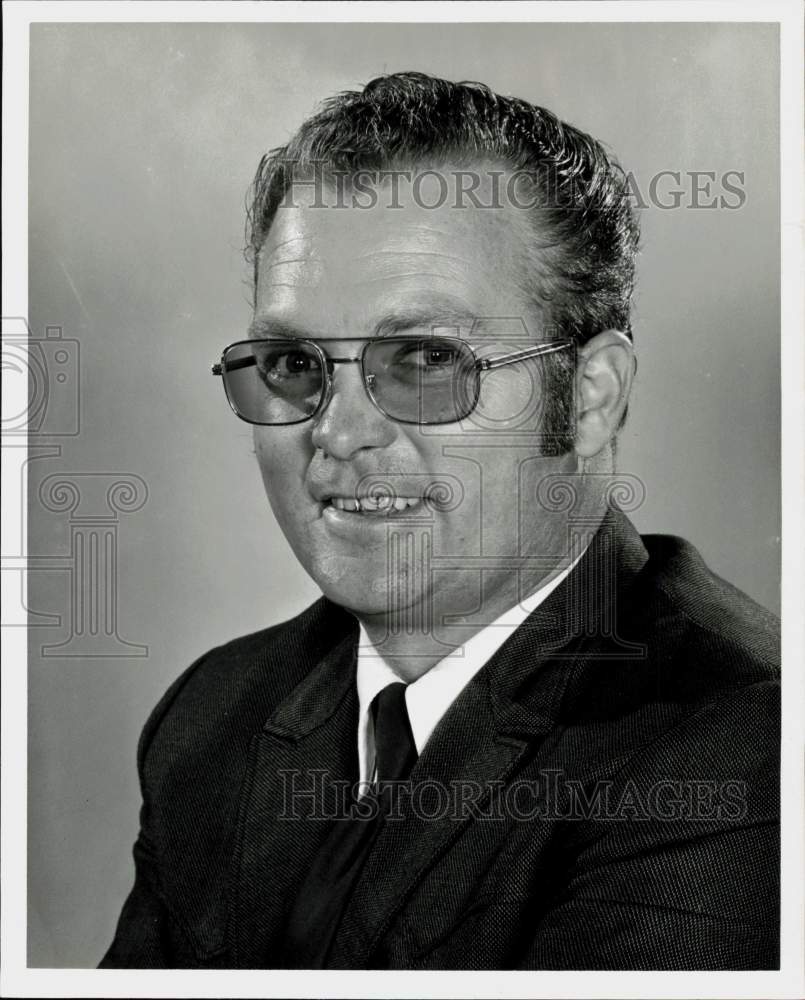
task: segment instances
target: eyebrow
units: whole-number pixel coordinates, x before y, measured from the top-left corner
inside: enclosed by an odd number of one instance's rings
[[[261,339],[270,337],[277,339],[311,339],[310,333],[287,322],[267,317],[257,317],[251,323],[247,331],[249,339]]]
[[[457,304],[453,305],[435,303],[421,307],[407,307],[396,312],[388,313],[375,323],[369,336],[374,337],[386,337],[419,327],[472,327],[478,317],[464,306]],[[285,320],[267,316],[255,318],[249,327],[248,334],[249,338],[298,339],[316,340],[317,335]],[[356,333],[354,339],[363,339],[361,335]],[[330,339],[353,339],[348,337]]]

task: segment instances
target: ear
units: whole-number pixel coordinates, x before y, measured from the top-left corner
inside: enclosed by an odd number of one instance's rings
[[[576,427],[575,450],[581,458],[590,458],[598,454],[615,436],[627,405],[636,366],[633,345],[627,336],[618,330],[605,330],[592,338],[578,351],[576,378]]]

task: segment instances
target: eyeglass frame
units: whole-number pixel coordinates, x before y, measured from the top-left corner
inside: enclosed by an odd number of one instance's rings
[[[387,342],[423,342],[429,338],[412,336],[404,337],[365,337],[355,336],[327,338],[327,343],[352,342],[364,342],[358,357],[330,357],[317,342],[306,338],[249,338],[233,342],[223,349],[220,362],[211,364],[211,375],[222,377],[226,396],[229,406],[238,418],[251,425],[277,427],[294,426],[315,418],[329,403],[332,396],[334,368],[336,364],[360,363],[362,382],[367,396],[375,408],[388,419],[396,423],[413,426],[441,426],[465,420],[474,412],[478,405],[480,394],[467,414],[455,420],[439,421],[403,420],[388,414],[371,393],[368,378],[375,378],[365,372],[365,355],[372,343]],[[271,342],[304,344],[314,349],[322,362],[321,369],[326,375],[326,383],[322,386],[321,397],[315,409],[308,415],[298,420],[280,423],[249,420],[238,412],[230,396],[225,377],[225,356],[228,351],[243,344],[267,343]],[[465,340],[452,336],[434,337],[440,342],[461,344],[462,348],[469,350],[474,359],[473,367],[476,372],[490,371],[515,363],[558,352],[574,345],[573,340],[562,340],[552,341],[495,357],[479,358],[474,348]],[[242,358],[236,367],[246,367],[257,363],[255,359]]]

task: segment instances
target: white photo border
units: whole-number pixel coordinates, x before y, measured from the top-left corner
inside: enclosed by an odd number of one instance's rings
[[[795,1000],[805,995],[803,956],[805,898],[803,761],[805,686],[802,667],[805,650],[803,554],[805,550],[805,441],[803,285],[802,5],[798,2],[662,0],[603,2],[304,3],[196,2],[8,2],[4,4],[3,79],[3,316],[27,316],[28,62],[29,26],[41,22],[453,22],[776,22],[780,27],[782,396],[782,611],[785,684],[782,724],[782,918],[780,971],[755,972],[544,972],[166,971],[63,969],[28,969],[26,963],[27,640],[23,629],[4,629],[2,684],[2,865],[0,994],[7,997],[411,997],[760,998]],[[23,391],[20,387],[3,372],[4,391]],[[22,412],[25,400],[11,400],[12,412]]]

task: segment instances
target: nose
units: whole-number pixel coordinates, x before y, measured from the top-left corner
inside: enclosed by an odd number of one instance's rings
[[[332,377],[332,392],[324,408],[316,417],[312,432],[312,444],[332,457],[347,461],[363,449],[387,447],[397,436],[397,425],[376,408],[369,397],[363,382],[360,365],[356,363],[343,363],[335,365]]]

